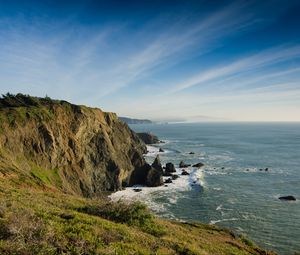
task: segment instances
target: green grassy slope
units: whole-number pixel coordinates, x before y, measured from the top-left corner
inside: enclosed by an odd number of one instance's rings
[[[41,178],[39,182],[25,182],[17,175],[0,176],[0,254],[48,254],[187,254],[274,254],[258,248],[248,240],[236,236],[231,232],[211,226],[201,224],[183,223],[163,220],[156,217],[142,204],[111,203],[105,197],[95,200],[82,198],[78,196],[65,194],[54,188]]]

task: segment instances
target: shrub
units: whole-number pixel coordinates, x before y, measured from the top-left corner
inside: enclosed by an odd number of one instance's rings
[[[9,230],[7,226],[7,222],[5,220],[1,219],[0,220],[0,240],[5,239],[7,239],[9,236]]]
[[[248,246],[253,248],[256,247],[255,243],[247,238],[245,235],[241,235],[240,238],[241,242],[242,242]]]
[[[0,218],[3,218],[5,214],[5,207],[0,204]]]
[[[155,222],[153,214],[151,213],[145,205],[139,202],[129,203],[120,202],[116,202],[118,203],[109,202],[102,204],[95,204],[86,206],[78,209],[78,211],[92,215],[97,216],[116,222],[126,224],[130,226],[135,226],[139,228],[143,231],[147,233],[151,234],[155,236],[160,236],[164,234],[164,230],[157,224]]]

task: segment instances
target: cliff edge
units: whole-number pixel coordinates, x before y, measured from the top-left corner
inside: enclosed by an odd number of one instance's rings
[[[86,197],[98,196],[103,190],[116,191],[127,185],[136,183],[134,176],[142,172],[145,161],[142,154],[146,152],[146,146],[130,128],[124,122],[120,121],[115,113],[105,112],[96,108],[91,108],[71,104],[65,101],[52,100],[48,98],[37,98],[19,94],[15,96],[7,95],[0,99],[0,175],[12,175],[17,172],[22,176],[38,179],[41,183],[48,184],[65,191],[82,195]]]

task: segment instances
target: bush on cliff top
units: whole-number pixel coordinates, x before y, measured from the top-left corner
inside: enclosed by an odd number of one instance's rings
[[[9,93],[1,95],[3,96],[0,99],[0,107],[23,107],[34,106],[47,105],[55,103],[59,103],[61,101],[55,100],[53,100],[47,96],[44,98],[35,97],[28,95],[26,95],[19,93],[15,95],[10,93]]]
[[[135,226],[139,228],[143,231],[147,233],[151,234],[155,236],[161,236],[165,233],[164,229],[159,226],[160,225],[155,224],[153,215],[145,205],[139,202],[130,203],[126,203],[120,201],[116,202],[109,202],[102,204],[96,203],[98,204],[89,205],[78,209],[78,211],[86,213],[92,215],[101,217],[118,223],[122,223],[126,224],[130,226]]]

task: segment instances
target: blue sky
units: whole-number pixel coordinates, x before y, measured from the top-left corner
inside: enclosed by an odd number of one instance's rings
[[[187,120],[191,121],[208,120],[219,121],[223,120],[242,121],[300,121],[300,1],[250,1],[200,1],[45,1],[0,1],[0,93],[24,93],[42,97],[46,95],[52,97],[116,112],[121,116],[125,116],[158,120]]]

